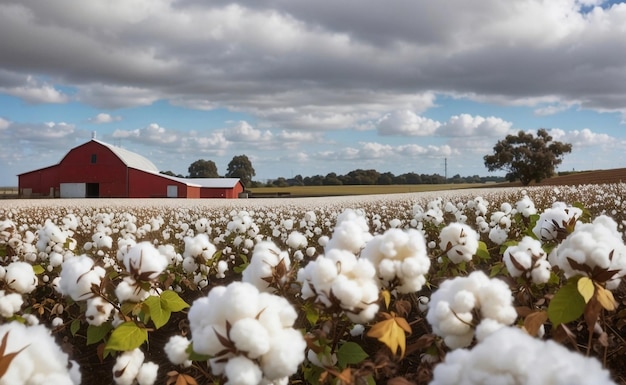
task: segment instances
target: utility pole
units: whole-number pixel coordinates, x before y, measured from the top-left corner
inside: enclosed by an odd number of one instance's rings
[[[448,180],[447,175],[447,158],[444,158],[444,175],[446,183],[447,183]]]

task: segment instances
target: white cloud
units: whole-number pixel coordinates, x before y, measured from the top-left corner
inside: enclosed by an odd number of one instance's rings
[[[446,157],[456,152],[446,145],[440,146],[430,145],[425,147],[416,144],[398,145],[397,146],[372,142],[359,142],[360,148],[349,147],[333,151],[323,151],[316,153],[313,157],[324,160],[369,160],[376,159],[383,160],[387,163],[401,160],[405,162],[422,158],[435,157]]]
[[[157,145],[167,145],[176,144],[179,140],[179,133],[173,130],[169,130],[154,123],[152,123],[143,128],[132,130],[124,130],[118,129],[113,132],[112,137],[115,139],[126,139],[137,143]]]
[[[97,124],[110,123],[116,121],[120,121],[122,118],[119,116],[113,116],[109,114],[105,113],[100,113],[95,116],[95,117],[87,119],[91,122]]]
[[[79,86],[78,89],[77,100],[84,103],[98,107],[98,108],[113,109],[125,107],[132,107],[147,106],[162,98],[151,89],[128,86],[122,86],[98,84],[93,85]]]
[[[11,125],[11,122],[0,117],[0,130],[3,130],[7,128]]]
[[[445,123],[440,126],[437,130],[437,135],[452,137],[460,136],[464,137],[475,136],[501,136],[505,134],[510,130],[512,123],[493,116],[485,118],[480,116],[472,116],[468,114],[461,114],[457,116],[453,116]]]
[[[251,126],[248,122],[244,121],[239,121],[234,127],[228,128],[224,130],[224,137],[228,140],[234,142],[255,142],[268,141],[272,139],[272,135],[269,131],[263,132]]]
[[[24,85],[12,87],[0,87],[0,91],[7,94],[21,99],[28,103],[33,104],[58,103],[66,103],[70,100],[68,96],[54,88],[54,86],[44,82],[40,82],[32,76],[28,76]]]
[[[580,130],[565,131],[561,129],[552,129],[547,131],[553,138],[553,140],[571,144],[576,147],[587,147],[601,145],[610,145],[618,143],[619,139],[613,137],[607,134],[601,133],[595,133],[587,128]]]
[[[381,135],[417,136],[430,136],[434,134],[437,129],[441,126],[441,123],[427,118],[422,117],[409,110],[402,110],[389,113],[379,120],[377,125],[378,131]]]

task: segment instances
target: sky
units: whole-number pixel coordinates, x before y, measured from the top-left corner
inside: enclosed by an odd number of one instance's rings
[[[573,144],[558,171],[626,168],[626,2],[594,0],[242,0],[236,1],[210,0],[0,0],[0,186],[16,186],[19,174],[58,163],[70,149],[95,138],[145,156],[161,170],[187,175],[189,165],[198,159],[213,160],[223,176],[232,157],[246,154],[256,171],[255,180],[345,173],[357,169],[374,169],[381,172],[472,176],[504,175],[504,171],[489,173],[482,160],[505,135],[546,128],[555,140]]]

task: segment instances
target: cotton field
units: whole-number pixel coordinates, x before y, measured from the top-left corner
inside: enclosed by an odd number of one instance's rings
[[[268,384],[609,384],[626,383],[626,323],[625,298],[626,248],[624,244],[626,184],[465,190],[410,194],[322,198],[238,200],[0,200],[0,384],[232,384],[243,385]]]

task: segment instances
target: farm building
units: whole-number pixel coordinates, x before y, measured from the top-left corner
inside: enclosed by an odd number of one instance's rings
[[[100,198],[159,198],[163,197],[180,198],[238,198],[245,188],[238,178],[202,178],[186,179],[160,174],[157,168],[152,162],[140,155],[116,146],[93,139],[88,142],[71,149],[58,164],[18,175],[19,194],[23,197]]]

